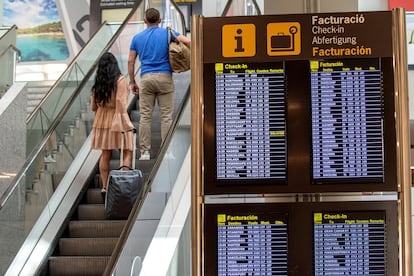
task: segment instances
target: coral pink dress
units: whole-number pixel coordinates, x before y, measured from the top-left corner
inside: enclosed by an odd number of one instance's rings
[[[133,131],[127,131],[133,129],[134,127],[127,112],[128,95],[129,93],[126,77],[122,76],[117,81],[116,93],[112,93],[111,99],[104,106],[101,104],[95,104],[93,93],[91,96],[91,106],[95,114],[92,133],[92,149],[101,149],[108,150],[121,148],[121,131],[126,131],[124,137],[124,149],[133,150]]]

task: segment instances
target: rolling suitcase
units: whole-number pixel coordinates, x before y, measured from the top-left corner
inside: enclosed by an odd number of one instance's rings
[[[138,195],[142,188],[144,180],[142,172],[138,169],[135,168],[136,148],[136,129],[133,129],[134,135],[134,144],[132,158],[132,167],[127,170],[123,170],[121,169],[127,167],[123,165],[123,155],[124,139],[121,139],[120,166],[118,169],[110,171],[108,179],[106,196],[105,201],[105,213],[107,219],[127,219],[134,205]]]

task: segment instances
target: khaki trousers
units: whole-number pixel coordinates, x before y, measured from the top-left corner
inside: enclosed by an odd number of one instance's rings
[[[142,152],[146,150],[150,152],[151,146],[151,129],[152,117],[156,100],[159,108],[161,128],[161,137],[163,142],[172,122],[172,118],[174,107],[174,83],[171,74],[165,73],[148,73],[143,75],[140,82],[139,101],[140,116],[139,129],[139,139],[140,151]]]

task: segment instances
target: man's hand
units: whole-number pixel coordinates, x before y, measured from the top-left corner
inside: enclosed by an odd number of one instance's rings
[[[139,94],[139,88],[137,84],[135,83],[131,83],[130,85],[130,89],[133,94],[138,96]]]

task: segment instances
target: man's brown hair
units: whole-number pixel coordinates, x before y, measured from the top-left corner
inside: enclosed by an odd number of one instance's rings
[[[158,22],[160,18],[160,14],[158,10],[154,8],[150,8],[146,10],[145,15],[146,20],[150,23],[153,24]]]

